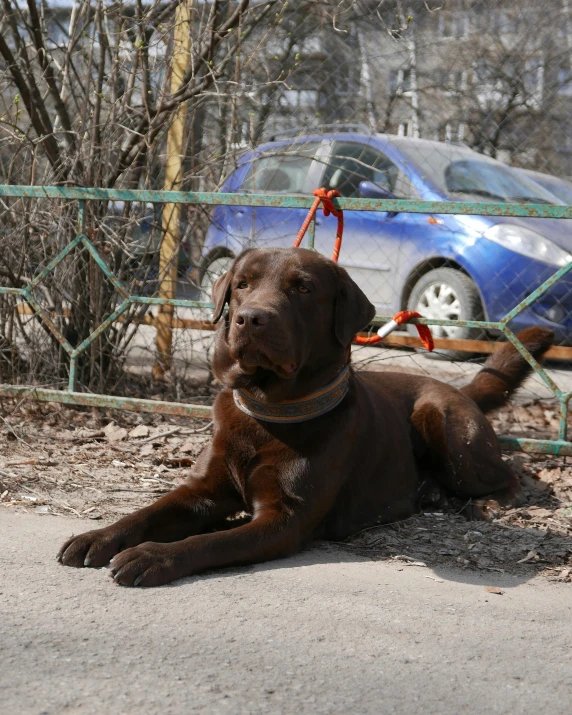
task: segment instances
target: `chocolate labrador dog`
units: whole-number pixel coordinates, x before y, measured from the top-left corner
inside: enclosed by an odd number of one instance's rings
[[[100,567],[108,564],[117,583],[127,586],[156,586],[212,568],[247,564],[287,556],[314,538],[341,540],[364,527],[400,520],[412,514],[427,483],[468,500],[475,498],[470,516],[482,516],[488,495],[505,504],[521,500],[520,482],[501,457],[498,441],[484,413],[503,404],[531,369],[509,342],[491,356],[470,384],[461,390],[430,378],[399,373],[354,371],[350,365],[351,338],[374,317],[374,307],[344,269],[315,252],[299,249],[253,249],[243,252],[213,286],[214,322],[221,321],[216,332],[213,371],[224,387],[214,403],[214,437],[199,457],[187,482],[153,504],[109,526],[70,538],[57,556],[64,565]],[[551,331],[532,327],[520,333],[520,338],[535,358],[540,358],[553,341]],[[249,513],[248,519],[232,520],[240,511]]]

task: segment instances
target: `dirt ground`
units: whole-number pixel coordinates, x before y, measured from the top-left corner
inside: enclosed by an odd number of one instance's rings
[[[206,421],[66,407],[55,403],[43,404],[5,400],[0,403],[0,508],[16,512],[32,512],[43,518],[56,514],[70,518],[70,533],[74,531],[73,520],[79,517],[92,519],[96,528],[146,505],[184,480],[198,454],[211,435],[211,426]],[[468,522],[460,513],[465,505],[456,499],[396,524],[368,529],[345,543],[343,547],[361,556],[416,565],[461,567],[468,570],[492,571],[526,576],[541,573],[551,580],[570,582],[572,573],[572,466],[566,459],[514,454],[506,456],[521,478],[527,500],[523,507],[491,513],[491,521]],[[492,418],[497,432],[539,437],[552,435],[556,416],[550,403],[537,400],[527,404],[511,405]]]

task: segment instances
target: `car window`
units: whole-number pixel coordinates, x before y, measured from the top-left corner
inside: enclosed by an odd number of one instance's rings
[[[567,204],[572,206],[572,183],[558,182],[554,182],[549,180],[541,179],[532,176],[531,178]]]
[[[343,197],[360,198],[359,185],[361,181],[371,181],[398,198],[417,198],[417,193],[406,175],[383,153],[369,146],[350,142],[335,142],[332,153],[324,172],[322,185],[329,189],[336,189]]]
[[[414,167],[422,171],[424,179],[428,180],[446,194],[465,199],[474,197],[476,201],[528,201],[540,203],[555,203],[555,197],[537,183],[520,172],[494,159],[459,146],[419,140],[398,140],[394,143]]]
[[[546,196],[539,185],[531,182],[524,176],[524,182],[519,174],[507,167],[472,159],[465,159],[451,162],[445,169],[444,175],[447,191],[454,194],[471,194],[503,200],[532,201],[550,202],[550,195]]]
[[[306,178],[317,150],[320,145],[319,141],[296,146],[277,147],[254,160],[241,189],[242,191],[252,193],[305,193],[306,187]]]

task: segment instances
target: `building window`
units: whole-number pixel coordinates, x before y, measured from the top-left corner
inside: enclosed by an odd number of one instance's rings
[[[465,38],[468,33],[469,20],[468,16],[463,13],[454,12],[441,12],[439,16],[439,32],[442,38],[455,39]]]
[[[557,80],[557,92],[562,95],[568,96],[572,96],[572,69],[565,68],[558,71]]]
[[[293,111],[301,109],[315,109],[318,105],[318,91],[314,90],[296,90],[290,89],[283,92],[280,98],[280,103],[283,108]]]
[[[542,100],[544,80],[544,64],[542,59],[534,58],[526,61],[523,76],[523,84],[526,95],[536,104],[540,104]]]
[[[491,17],[491,31],[499,33],[500,35],[515,34],[519,33],[519,23],[520,19],[519,14],[515,14],[515,12],[505,11],[501,11],[497,13],[493,13]]]
[[[467,87],[467,72],[464,70],[458,70],[450,71],[442,69],[438,69],[433,72],[433,85],[436,90],[442,91],[448,94],[455,94],[461,92],[466,91]]]
[[[447,122],[437,138],[442,141],[449,142],[463,142],[465,137],[465,132],[466,128],[464,122],[454,121]]]
[[[466,90],[467,86],[467,72],[464,70],[458,70],[451,73],[451,83],[454,91],[458,92]]]
[[[399,136],[413,136],[413,121],[407,121],[399,124],[397,134]]]
[[[406,68],[404,69],[395,69],[390,71],[390,92],[393,94],[403,94],[411,92],[411,68]]]

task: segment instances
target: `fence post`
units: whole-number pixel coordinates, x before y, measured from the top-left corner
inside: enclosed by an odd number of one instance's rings
[[[78,235],[83,237],[86,232],[86,211],[85,200],[80,199],[78,202],[78,220],[76,237]],[[77,384],[77,355],[70,356],[68,387],[67,389],[72,392],[76,390]]]
[[[180,234],[179,226],[180,220],[181,204],[165,204],[162,213],[163,236],[160,249],[159,276],[160,282],[158,296],[165,299],[174,299],[176,291]],[[174,44],[171,77],[171,93],[176,92],[180,87],[188,67],[191,47],[191,16],[193,0],[181,0],[176,10],[174,34]],[[179,190],[182,176],[184,130],[187,112],[186,104],[181,104],[178,109],[168,132],[164,190]],[[172,333],[174,307],[169,304],[159,305],[156,326],[156,360],[153,370],[154,378],[160,378],[170,369],[172,360]]]

